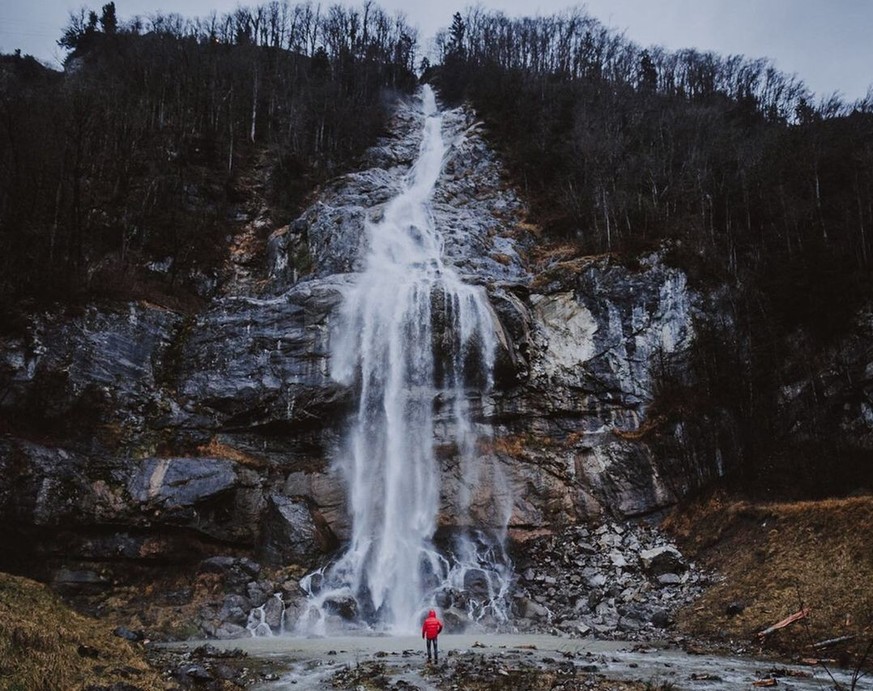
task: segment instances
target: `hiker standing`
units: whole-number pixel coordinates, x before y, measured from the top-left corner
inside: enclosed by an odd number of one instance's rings
[[[431,662],[431,646],[433,649],[433,659],[434,663],[438,663],[438,636],[443,628],[442,622],[438,619],[434,610],[430,610],[422,626],[422,638],[426,639],[426,643],[428,662]]]

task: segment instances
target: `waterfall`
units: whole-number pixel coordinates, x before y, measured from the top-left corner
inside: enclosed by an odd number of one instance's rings
[[[488,606],[499,618],[506,615],[499,603],[507,591],[509,568],[500,542],[481,533],[458,534],[452,547],[440,550],[434,544],[441,494],[439,463],[435,449],[435,436],[458,457],[462,475],[460,505],[464,513],[479,480],[476,442],[482,432],[472,420],[469,399],[478,399],[491,387],[496,340],[494,318],[483,288],[463,283],[454,267],[443,262],[442,241],[431,210],[431,200],[447,149],[443,136],[443,119],[430,86],[422,89],[423,131],[419,152],[400,193],[386,204],[381,220],[366,223],[368,247],[363,270],[347,291],[331,341],[331,377],[355,388],[360,398],[338,459],[348,489],[352,531],[348,550],[328,568],[303,580],[312,595],[310,610],[301,618],[301,629],[323,633],[325,616],[334,613],[392,633],[414,633],[423,612],[441,600],[446,607],[452,599],[445,594],[474,590],[462,598],[467,610],[477,617]]]

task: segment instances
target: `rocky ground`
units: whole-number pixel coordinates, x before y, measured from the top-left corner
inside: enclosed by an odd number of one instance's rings
[[[715,498],[670,516],[661,527],[613,523],[569,529],[531,541],[515,557],[519,578],[513,605],[520,613],[512,625],[530,641],[545,633],[562,636],[567,645],[588,642],[624,646],[622,654],[600,652],[593,662],[580,649],[569,656],[536,652],[536,665],[522,644],[510,656],[501,646],[446,648],[440,667],[423,669],[423,651],[370,652],[345,665],[327,650],[318,660],[324,669],[317,688],[607,689],[707,688],[704,676],[725,678],[739,655],[769,655],[777,662],[743,671],[744,679],[786,678],[795,689],[803,679],[817,680],[818,688],[833,688],[825,669],[844,667],[843,688],[869,688],[870,646],[873,639],[873,538],[864,527],[873,524],[873,496],[818,502],[758,505]],[[37,689],[41,678],[65,679],[63,688],[122,691],[189,688],[228,689],[280,684],[295,672],[293,660],[233,650],[254,639],[247,637],[212,645],[171,648],[150,642],[197,629],[184,619],[198,616],[218,627],[232,623],[243,630],[252,604],[272,597],[271,589],[291,595],[300,574],[290,571],[269,573],[250,560],[231,556],[206,561],[189,587],[141,589],[136,598],[118,591],[104,598],[99,621],[72,613],[49,590],[28,580],[4,576],[0,582],[0,689]],[[672,665],[663,646],[692,653],[696,666],[682,667],[678,682],[651,674],[652,661]],[[757,634],[803,608],[810,610],[805,617],[761,637]],[[702,653],[724,655],[707,667]],[[635,663],[622,656],[645,655]],[[637,673],[622,677],[620,669]]]
[[[644,523],[605,523],[595,527],[571,527],[557,534],[533,540],[517,553],[516,568],[519,578],[514,597],[517,626],[522,630],[533,630],[556,634],[628,640],[646,640],[663,637],[671,628],[678,608],[694,601],[710,581],[709,576],[686,559],[662,531]]]
[[[677,611],[700,596],[711,578],[682,554],[663,532],[648,524],[609,522],[597,525],[571,527],[553,535],[536,538],[517,546],[513,557],[517,579],[512,588],[508,610],[512,616],[510,622],[472,622],[466,612],[451,607],[440,610],[448,632],[496,630],[508,633],[540,633],[612,640],[644,641],[664,638],[673,630]],[[191,577],[150,574],[160,582],[115,589],[102,589],[90,596],[77,598],[79,605],[99,615],[111,612],[119,624],[143,637],[162,640],[207,636],[221,640],[293,631],[307,598],[300,584],[303,568],[267,568],[247,557],[228,555],[204,559]],[[346,612],[338,602],[335,616],[340,620]],[[354,625],[354,608],[348,609],[349,625]]]

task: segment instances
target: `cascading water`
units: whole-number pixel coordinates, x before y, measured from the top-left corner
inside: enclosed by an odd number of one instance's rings
[[[346,294],[332,342],[332,377],[359,390],[359,404],[339,459],[348,488],[352,530],[349,548],[337,562],[302,581],[311,594],[310,607],[298,621],[298,630],[325,634],[331,613],[340,613],[344,621],[397,633],[414,632],[424,611],[435,604],[463,608],[473,619],[487,614],[498,621],[506,618],[505,601],[511,570],[502,547],[502,537],[479,532],[457,535],[452,545],[440,551],[434,544],[441,494],[439,466],[435,449],[437,426],[442,445],[453,448],[461,467],[461,488],[457,502],[464,513],[479,480],[476,441],[485,432],[471,420],[469,397],[478,398],[491,386],[496,341],[494,319],[483,288],[464,284],[452,266],[443,263],[441,239],[429,205],[447,150],[442,134],[443,120],[430,87],[422,90],[424,128],[419,154],[401,192],[386,205],[382,219],[367,225],[369,248],[363,271]]]

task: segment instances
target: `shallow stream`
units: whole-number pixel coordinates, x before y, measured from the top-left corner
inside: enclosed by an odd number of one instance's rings
[[[441,671],[456,669],[450,680],[455,688],[463,688],[463,674],[470,669],[496,668],[496,674],[509,674],[518,669],[574,669],[599,678],[640,681],[657,687],[706,691],[718,690],[753,689],[753,682],[771,678],[776,680],[775,688],[799,691],[820,691],[837,688],[835,682],[845,689],[851,688],[851,671],[830,669],[830,675],[822,667],[788,665],[760,659],[711,655],[692,655],[674,647],[630,642],[575,639],[544,635],[500,634],[470,635],[444,635],[440,636]],[[423,641],[415,636],[349,636],[325,638],[271,637],[208,642],[220,649],[241,649],[252,658],[267,659],[289,664],[291,671],[280,679],[254,687],[260,691],[277,691],[333,689],[332,680],[335,674],[378,661],[393,688],[432,690],[447,688],[444,675],[426,663]],[[855,688],[860,690],[873,688],[865,677]]]

